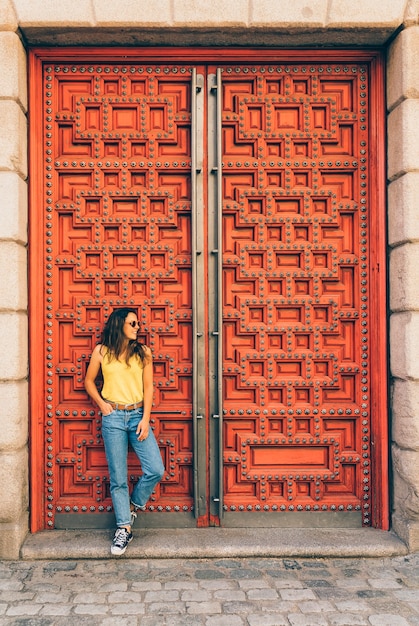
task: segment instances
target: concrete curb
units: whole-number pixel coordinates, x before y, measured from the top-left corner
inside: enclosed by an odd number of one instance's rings
[[[393,533],[369,528],[361,529],[300,529],[256,528],[248,529],[238,528],[164,529],[134,529],[134,539],[127,550],[125,557],[148,559],[200,558],[293,557],[315,558],[330,557],[385,557],[402,556],[408,554],[407,546]],[[110,555],[110,542],[114,531],[102,530],[89,531],[71,530],[50,530],[28,536],[21,549],[21,558],[25,560],[46,559],[107,559]]]

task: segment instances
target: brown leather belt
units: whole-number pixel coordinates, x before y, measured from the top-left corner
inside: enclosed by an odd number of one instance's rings
[[[113,402],[109,400],[105,400],[107,403],[111,405],[114,410],[119,410],[132,411],[138,408],[144,407],[143,406],[143,401],[139,402],[125,405]]]

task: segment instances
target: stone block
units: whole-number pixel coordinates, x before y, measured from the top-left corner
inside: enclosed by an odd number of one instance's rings
[[[415,381],[405,381],[396,379],[393,383],[392,392],[392,412],[393,416],[392,423],[392,440],[401,448],[419,450],[419,382]]]
[[[401,31],[390,47],[388,53],[387,76],[387,106],[389,110],[393,109],[395,105],[405,99],[419,97],[419,65],[416,60],[419,56],[419,26],[414,26]]]
[[[388,115],[388,177],[390,180],[407,172],[419,170],[419,142],[417,139],[417,129],[419,126],[419,99],[412,99],[403,101]]]
[[[393,246],[408,241],[419,241],[419,207],[417,199],[419,196],[419,172],[410,172],[394,181],[389,185],[388,192],[388,236],[389,244]]]
[[[60,0],[60,3],[53,0],[14,0],[14,4],[20,28],[41,26],[56,27],[66,27],[75,26],[79,28],[86,26],[95,26],[95,21],[94,12],[92,3],[88,0]]]
[[[405,519],[403,515],[397,512],[392,515],[392,529],[397,535],[406,545],[410,553],[419,552],[419,520],[411,521]]]
[[[0,170],[17,171],[25,180],[27,176],[27,120],[21,108],[18,103],[11,100],[0,100],[0,140],[2,148],[0,152]]]
[[[17,19],[13,5],[12,0],[0,0],[0,31],[17,31],[18,27]]]
[[[236,0],[233,2],[226,2],[223,0],[196,0],[190,0],[187,2],[175,2],[173,6],[173,18],[174,26],[187,26],[189,27],[198,26],[214,27],[248,26],[249,4],[248,0]],[[273,2],[268,2],[270,8]]]
[[[9,241],[4,242],[0,241],[0,267],[2,270],[2,279],[0,282],[0,307],[4,309],[15,310],[20,310],[27,309],[27,249],[20,244]]]
[[[404,489],[400,486],[394,490],[394,503],[399,502],[400,507],[404,515],[409,519],[419,518],[419,450],[409,450],[401,449],[393,444],[392,449],[393,471],[396,480],[403,481],[405,485]]]
[[[127,27],[142,26],[157,26],[161,27],[173,25],[172,9],[170,0],[149,0],[139,3],[138,0],[114,0],[111,2],[103,2],[103,0],[93,0],[94,12],[97,26],[123,26]]]
[[[417,269],[419,266],[419,242],[417,243],[407,243],[393,249],[390,254],[390,263],[389,268],[390,272],[390,307],[391,311],[398,311],[419,310],[419,295]]]
[[[28,385],[27,381],[18,381],[16,382],[0,382],[0,401],[1,407],[0,418],[0,450],[4,452],[16,450],[23,448],[26,444],[28,439]]]
[[[395,30],[403,21],[406,3],[405,0],[380,0],[380,3],[375,0],[331,0],[328,15],[328,26],[337,25],[341,27],[346,26],[364,26],[368,24],[372,24],[376,27],[391,25]],[[312,5],[308,1],[306,5]]]
[[[18,102],[25,111],[27,110],[27,87],[26,54],[21,41],[17,34],[12,32],[0,32],[0,56],[2,65],[0,75],[0,98],[5,99],[12,99]]]
[[[19,519],[24,511],[27,511],[29,499],[28,488],[28,452],[26,447],[18,451],[7,453],[0,451],[0,524],[7,523],[12,523]]]
[[[28,522],[29,516],[27,511],[20,516],[17,522],[6,524],[0,524],[0,558],[6,560],[18,560],[20,556],[20,549],[28,533]]]
[[[8,357],[0,360],[0,380],[7,381],[26,379],[28,372],[28,329],[27,314],[21,313],[0,312],[0,335],[2,343],[3,354]]]
[[[392,487],[393,501],[393,508],[395,512],[402,516],[407,516],[405,508],[405,502],[409,497],[409,485],[399,473],[392,473],[393,483]],[[392,455],[394,450],[398,449],[396,445],[392,445]]]
[[[419,426],[419,381],[394,379],[392,382],[392,404],[393,412],[406,418],[413,419],[418,418],[418,428]]]
[[[374,0],[296,0],[289,2],[274,0],[238,0],[228,3],[218,0],[166,0],[143,2],[132,0],[109,2],[101,0],[63,0],[59,4],[50,0],[13,0],[21,32],[29,43],[35,45],[156,45],[229,45],[274,46],[285,47],[331,45],[341,46],[383,45],[402,23],[405,0],[383,0],[384,6],[378,6]],[[165,26],[173,29],[165,32],[160,29]],[[233,27],[228,32],[224,28]]]
[[[269,2],[257,0],[251,0],[251,16],[249,25],[257,27],[266,26],[301,28],[325,27],[327,20],[328,1],[326,0],[295,0],[292,2],[279,2],[275,0]]]
[[[419,0],[407,0],[403,23],[404,27],[407,28],[411,26],[415,26],[418,24],[419,10]]]
[[[392,514],[391,518],[392,522],[392,528],[397,535],[405,542],[411,552],[419,549],[419,511],[415,511],[415,507],[411,497],[415,498],[413,491],[413,486],[410,480],[405,480],[404,471],[401,475],[397,470],[393,474],[393,483],[392,487],[393,501]],[[397,464],[401,462],[397,459],[394,459],[394,456],[399,456],[397,446],[393,446],[393,462]],[[416,495],[416,503],[417,505],[417,493]]]
[[[16,172],[0,171],[0,194],[2,209],[0,212],[0,240],[12,240],[26,245],[28,239],[27,235],[28,225],[28,194],[27,185]]]
[[[400,313],[393,313],[390,317],[390,366],[392,376],[402,379],[410,379],[419,380],[419,312],[402,312]]]

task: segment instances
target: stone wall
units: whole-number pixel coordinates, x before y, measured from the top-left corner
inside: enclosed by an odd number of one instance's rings
[[[390,359],[392,394],[391,416],[392,420],[393,508],[392,525],[397,534],[414,550],[419,550],[419,270],[419,143],[418,139],[419,117],[419,67],[417,61],[419,50],[419,29],[416,12],[410,24],[401,32],[389,48],[388,55],[387,86],[388,130],[388,228],[390,288]]]
[[[326,46],[345,47],[386,46],[388,50],[388,133],[390,312],[391,399],[393,484],[393,527],[413,552],[419,549],[419,289],[418,285],[419,247],[419,144],[417,132],[419,125],[419,0],[237,0],[231,3],[217,0],[119,0],[0,0],[0,139],[2,148],[0,156],[0,334],[3,350],[0,368],[0,558],[16,558],[28,529],[28,442],[27,227],[27,89],[26,48],[30,45],[191,45],[307,47]]]
[[[28,520],[28,335],[27,236],[28,221],[27,210],[27,90],[26,52],[17,31],[17,22],[12,6],[2,1],[0,5],[0,56],[1,60],[0,83],[0,233],[0,332],[2,351],[0,364],[0,557],[15,558],[27,532]]]

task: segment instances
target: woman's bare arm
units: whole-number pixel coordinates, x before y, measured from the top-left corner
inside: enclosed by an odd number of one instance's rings
[[[86,391],[96,404],[104,415],[110,414],[114,408],[102,398],[96,386],[95,381],[100,369],[102,361],[101,347],[102,347],[99,343],[93,350],[90,362],[86,372],[84,384]]]

